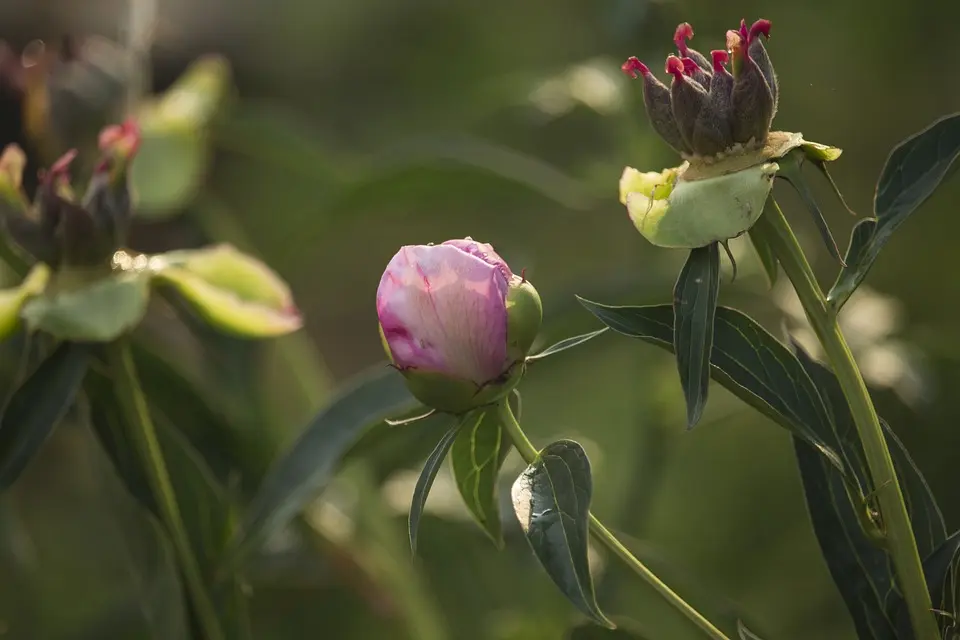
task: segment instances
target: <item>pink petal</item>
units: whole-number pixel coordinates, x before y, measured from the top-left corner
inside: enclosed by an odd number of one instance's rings
[[[503,271],[505,264],[488,245],[480,245],[483,257],[474,253],[475,247],[464,249],[456,242],[432,246],[404,246],[391,260],[381,280],[377,296],[377,307],[380,323],[396,366],[443,373],[482,384],[499,377],[509,366],[506,353],[507,331],[506,305],[507,279]]]

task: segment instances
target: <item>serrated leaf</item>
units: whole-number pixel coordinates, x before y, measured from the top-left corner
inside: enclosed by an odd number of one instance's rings
[[[81,289],[58,292],[29,299],[24,305],[21,314],[30,330],[46,332],[62,340],[93,342],[109,342],[135,328],[144,316],[149,298],[149,273],[124,273],[105,278]]]
[[[752,229],[748,232],[751,246],[753,247],[762,266],[770,288],[774,286],[777,280],[779,269],[779,264],[772,248],[762,235],[756,232]]]
[[[860,520],[849,497],[844,477],[806,442],[794,436],[793,441],[808,511],[824,558],[833,579],[848,608],[859,637],[877,640],[892,640],[896,637],[892,620],[887,613],[888,606],[898,597],[892,587],[891,576],[892,567],[888,554],[868,539],[861,527]],[[857,505],[865,509],[867,505]]]
[[[604,328],[599,330],[561,340],[536,354],[526,358],[527,363],[533,362],[580,345],[606,332],[608,328]]]
[[[450,457],[454,478],[464,503],[477,522],[498,548],[502,548],[503,541],[497,495],[497,478],[505,456],[505,452],[509,451],[496,410],[489,409],[478,412],[465,422],[452,446]]]
[[[268,536],[283,526],[323,490],[332,477],[341,458],[368,428],[388,417],[411,411],[419,405],[409,392],[402,377],[393,369],[384,367],[377,372],[363,376],[348,386],[314,417],[294,444],[271,468],[248,507],[242,524],[229,549],[225,566],[236,566]]]
[[[511,492],[514,510],[524,534],[538,560],[561,592],[583,613],[599,624],[612,629],[616,626],[603,614],[597,603],[588,561],[589,508],[592,495],[592,475],[589,461],[582,447],[574,441],[560,440],[545,447],[514,483]]]
[[[734,309],[718,307],[715,320],[715,329],[710,372],[714,379],[747,403],[817,448],[840,470],[843,466],[837,453],[828,443],[835,442],[831,420],[818,390],[795,356],[788,349],[748,316]],[[671,307],[667,305],[639,306],[608,306],[578,298],[581,303],[602,322],[618,333],[672,350],[673,316]]]
[[[4,491],[14,483],[73,404],[88,369],[92,346],[87,344],[64,342],[38,367],[12,395],[0,422],[0,491]]]
[[[438,472],[462,426],[472,419],[473,413],[469,413],[465,416],[445,434],[437,444],[427,459],[414,489],[408,522],[408,533],[412,555],[416,555],[418,530],[420,521],[430,490]]]
[[[691,251],[675,285],[673,307],[675,320],[673,342],[680,379],[687,405],[687,428],[691,429],[699,422],[708,398],[710,371],[709,363],[714,334],[714,316],[716,312],[720,281],[720,263],[718,242]]]
[[[867,274],[882,249],[893,233],[910,215],[934,193],[960,153],[960,112],[939,119],[926,128],[903,141],[892,150],[881,172],[874,201],[875,228],[857,261],[843,269],[827,299],[838,310]]]

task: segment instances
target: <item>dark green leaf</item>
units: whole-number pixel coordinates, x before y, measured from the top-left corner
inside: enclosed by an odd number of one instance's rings
[[[606,332],[608,328],[604,328],[599,330],[577,336],[564,339],[536,354],[526,358],[526,362],[533,362],[541,359],[580,345]]]
[[[960,551],[960,530],[950,536],[923,561],[923,568],[929,593],[935,609],[947,613],[939,617],[942,631],[949,624],[953,622],[949,616],[958,614],[949,600],[951,596],[951,574],[956,571],[956,565]],[[909,616],[904,598],[899,598],[892,607],[892,614],[897,624],[898,634],[898,640],[903,640],[913,637]]]
[[[0,491],[6,490],[13,484],[72,405],[88,370],[91,345],[80,343],[64,342],[34,371],[11,397],[0,422]]]
[[[767,278],[770,289],[775,285],[778,276],[779,264],[775,255],[772,249],[762,235],[753,231],[753,228],[748,232],[751,244],[755,251],[761,263]]]
[[[837,470],[826,462],[825,458],[801,439],[793,437],[794,446],[808,510],[822,553],[832,577],[849,610],[859,637],[877,640],[892,640],[896,637],[892,621],[886,612],[890,603],[898,596],[892,588],[892,567],[887,553],[871,542],[861,527],[860,519],[849,496],[845,479]],[[856,508],[866,508],[865,504]]]
[[[463,425],[453,445],[450,458],[456,483],[465,504],[478,523],[498,547],[502,548],[503,542],[497,496],[497,479],[505,454],[509,451],[496,410],[490,409],[473,414]]]
[[[856,224],[852,231],[845,258],[845,264],[849,266],[861,263],[877,226],[877,220],[873,218],[867,218]],[[843,305],[859,284],[860,280],[849,278],[846,270],[841,270],[836,281],[829,292],[827,298],[832,307],[838,311]]]
[[[786,156],[778,160],[779,170],[777,177],[786,180],[794,188],[805,204],[813,219],[828,251],[835,259],[845,264],[835,240],[827,223],[812,192],[803,177],[801,170],[802,161],[806,156],[802,150],[798,149],[793,151]]]
[[[714,343],[711,355],[711,374],[717,381],[746,402],[823,452],[836,467],[843,468],[839,457],[830,445],[835,439],[830,418],[819,392],[797,359],[788,349],[748,316],[734,309],[719,307],[716,314]],[[667,305],[643,306],[607,306],[579,298],[580,302],[603,323],[621,334],[646,341],[666,349],[672,349],[673,319],[672,309]]]
[[[673,342],[680,378],[687,406],[687,429],[693,428],[700,420],[708,398],[710,371],[709,364],[714,335],[714,316],[716,312],[720,281],[719,244],[713,243],[708,246],[692,249],[675,285],[673,306],[675,319]]]
[[[560,590],[578,609],[597,623],[610,628],[614,627],[597,605],[588,562],[588,543],[589,509],[592,493],[592,479],[589,461],[583,449],[578,443],[568,440],[560,440],[547,446],[517,479],[512,488],[512,501],[516,515],[527,539],[540,563]]]
[[[372,375],[366,375],[350,385],[314,418],[294,444],[273,466],[264,479],[259,491],[249,505],[240,530],[231,544],[230,552],[225,562],[230,566],[238,563],[270,534],[285,524],[322,491],[332,477],[341,458],[368,428],[386,418],[413,410],[418,404],[408,391],[402,377],[393,369],[384,367]]]
[[[454,442],[462,426],[473,421],[474,414],[470,413],[465,416],[445,434],[428,457],[416,484],[409,513],[408,528],[409,539],[412,553],[416,555],[418,527],[428,495],[438,471]]]
[[[921,557],[925,557],[942,544],[947,534],[942,514],[926,481],[901,442],[887,424],[881,419],[889,450],[897,471],[898,478],[908,510]],[[812,359],[798,344],[794,343],[796,356],[819,390],[836,427],[836,440],[829,444],[843,457],[847,469],[854,474],[863,492],[868,493],[875,491],[855,423],[837,378],[828,368]]]
[[[848,264],[841,273],[828,299],[838,309],[865,277],[880,252],[895,230],[922,204],[933,194],[960,153],[960,112],[939,119],[926,128],[898,144],[889,155],[879,178],[874,204],[876,225],[857,262]]]

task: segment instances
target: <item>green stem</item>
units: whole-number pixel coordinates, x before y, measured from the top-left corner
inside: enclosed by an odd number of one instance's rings
[[[909,516],[881,425],[860,372],[840,330],[835,311],[828,305],[814,274],[797,240],[777,203],[771,198],[768,206],[754,228],[765,237],[794,287],[808,319],[839,382],[850,409],[862,444],[879,505],[886,547],[890,554],[907,606],[915,637],[919,640],[935,640],[940,637]]]
[[[173,487],[147,403],[139,382],[135,365],[127,342],[119,342],[108,346],[107,351],[116,397],[130,427],[130,436],[134,439],[142,460],[142,464],[155,499],[158,505],[162,522],[171,538],[199,623],[203,630],[206,640],[225,640],[211,599],[206,590],[198,562],[191,547],[177,502]]]
[[[625,564],[709,637],[715,640],[728,640],[730,639],[664,583],[636,557],[591,513],[590,518],[590,531],[597,539],[622,560]],[[511,410],[508,399],[503,399],[498,406],[501,422],[509,434],[516,449],[528,464],[533,463],[539,454],[538,451],[526,436]]]

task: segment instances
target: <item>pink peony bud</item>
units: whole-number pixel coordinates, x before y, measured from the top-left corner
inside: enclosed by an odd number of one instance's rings
[[[519,379],[525,357],[538,331],[542,315],[539,298],[534,288],[520,276],[514,274],[491,246],[468,238],[435,245],[403,246],[390,261],[381,279],[377,295],[377,310],[384,346],[392,362],[405,376],[413,394],[424,403],[438,410],[459,413],[493,401],[510,391]]]

